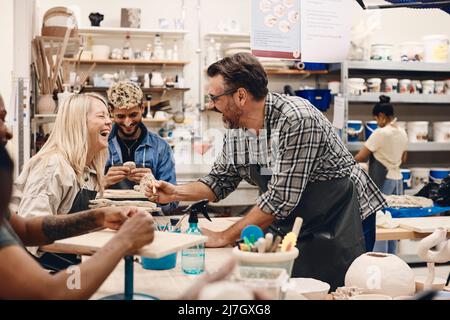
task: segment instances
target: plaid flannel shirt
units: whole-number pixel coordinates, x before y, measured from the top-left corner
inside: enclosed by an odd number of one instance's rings
[[[268,190],[258,197],[256,204],[262,211],[273,214],[277,219],[284,219],[300,203],[302,194],[308,183],[350,177],[356,188],[360,208],[361,220],[387,205],[380,191],[368,175],[355,161],[353,157],[336,134],[332,125],[324,115],[307,100],[297,97],[286,96],[275,93],[270,93],[266,96],[265,105],[265,124],[258,136],[247,129],[228,129],[224,138],[224,145],[209,174],[198,180],[211,188],[216,196],[216,201],[224,198],[234,191],[243,179],[251,184],[255,185],[250,179],[250,164],[258,164],[262,167],[261,174],[271,174],[268,186]]]

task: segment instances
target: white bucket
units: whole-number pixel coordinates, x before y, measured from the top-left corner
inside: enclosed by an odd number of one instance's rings
[[[445,85],[446,87],[445,81],[435,81],[435,94],[444,94],[445,92]]]
[[[399,80],[395,78],[388,78],[384,80],[385,84],[385,91],[386,93],[393,92],[398,92],[398,82]]]
[[[428,125],[429,125],[428,121],[414,121],[412,122],[408,122],[407,125],[407,130],[408,138],[410,143],[427,142],[428,140]]]
[[[437,142],[450,142],[450,121],[447,121],[443,122],[434,122],[433,125],[433,133],[434,141]]]
[[[431,35],[421,38],[424,43],[425,50],[424,51],[424,62],[437,62],[444,63],[448,61],[449,39],[447,35]]]
[[[393,45],[387,44],[373,44],[371,47],[371,51],[370,60],[371,60],[392,61]]]
[[[410,93],[411,81],[410,79],[401,79],[399,82],[399,93]]]
[[[349,78],[347,84],[347,86],[348,94],[353,95],[359,95],[364,92],[365,92],[367,88],[366,89],[365,80],[362,78]]]
[[[401,61],[422,61],[423,59],[424,45],[420,42],[404,42],[400,44],[400,49]]]
[[[435,88],[435,81],[433,80],[424,80],[426,81],[422,81],[423,93],[424,94],[434,94]]]
[[[367,80],[367,86],[368,92],[380,92],[381,90],[381,84],[382,80],[379,78],[370,78],[368,79]]]
[[[412,181],[411,182],[411,186],[413,189],[417,189],[422,187],[429,182],[429,178],[430,170],[429,168],[419,168],[415,167],[417,168],[410,168],[411,172]]]

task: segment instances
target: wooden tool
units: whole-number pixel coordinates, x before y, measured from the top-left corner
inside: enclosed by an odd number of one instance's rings
[[[273,235],[272,233],[268,233],[265,235],[266,245],[265,251],[268,252],[272,252],[270,251],[272,246],[273,240]]]
[[[298,238],[299,234],[303,221],[304,220],[300,217],[296,217],[292,231],[292,232],[296,234],[296,235]]]
[[[274,240],[271,248],[270,252],[276,252],[280,243],[281,243],[282,238],[281,237],[277,235]]]

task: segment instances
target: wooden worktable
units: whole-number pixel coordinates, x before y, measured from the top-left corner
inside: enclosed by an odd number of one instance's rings
[[[134,288],[136,292],[143,293],[162,299],[176,299],[195,282],[198,276],[193,276],[185,275],[181,269],[181,254],[178,252],[176,268],[169,270],[149,270],[143,269],[141,265],[137,263],[134,264]],[[122,260],[113,272],[102,285],[92,298],[97,299],[123,290],[124,274],[124,263]],[[231,248],[208,249],[206,251],[206,263],[205,270],[209,272],[213,272],[222,266],[231,256]],[[415,239],[425,237],[428,233],[420,233],[401,228],[389,229],[376,229],[377,240]],[[240,218],[215,218],[211,223],[205,219],[199,219],[199,225],[214,231],[224,230]],[[161,224],[171,217],[158,217],[155,219],[161,219]],[[92,250],[84,252],[76,251],[79,253],[92,254]],[[61,243],[53,248],[62,250]],[[83,257],[84,260],[90,257]]]

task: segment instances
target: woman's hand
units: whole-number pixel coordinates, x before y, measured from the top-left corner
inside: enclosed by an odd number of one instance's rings
[[[134,207],[131,207],[128,213],[129,218],[122,224],[116,236],[119,240],[129,244],[129,252],[131,253],[135,252],[139,249],[146,245],[151,243],[154,238],[154,220],[151,214]]]

